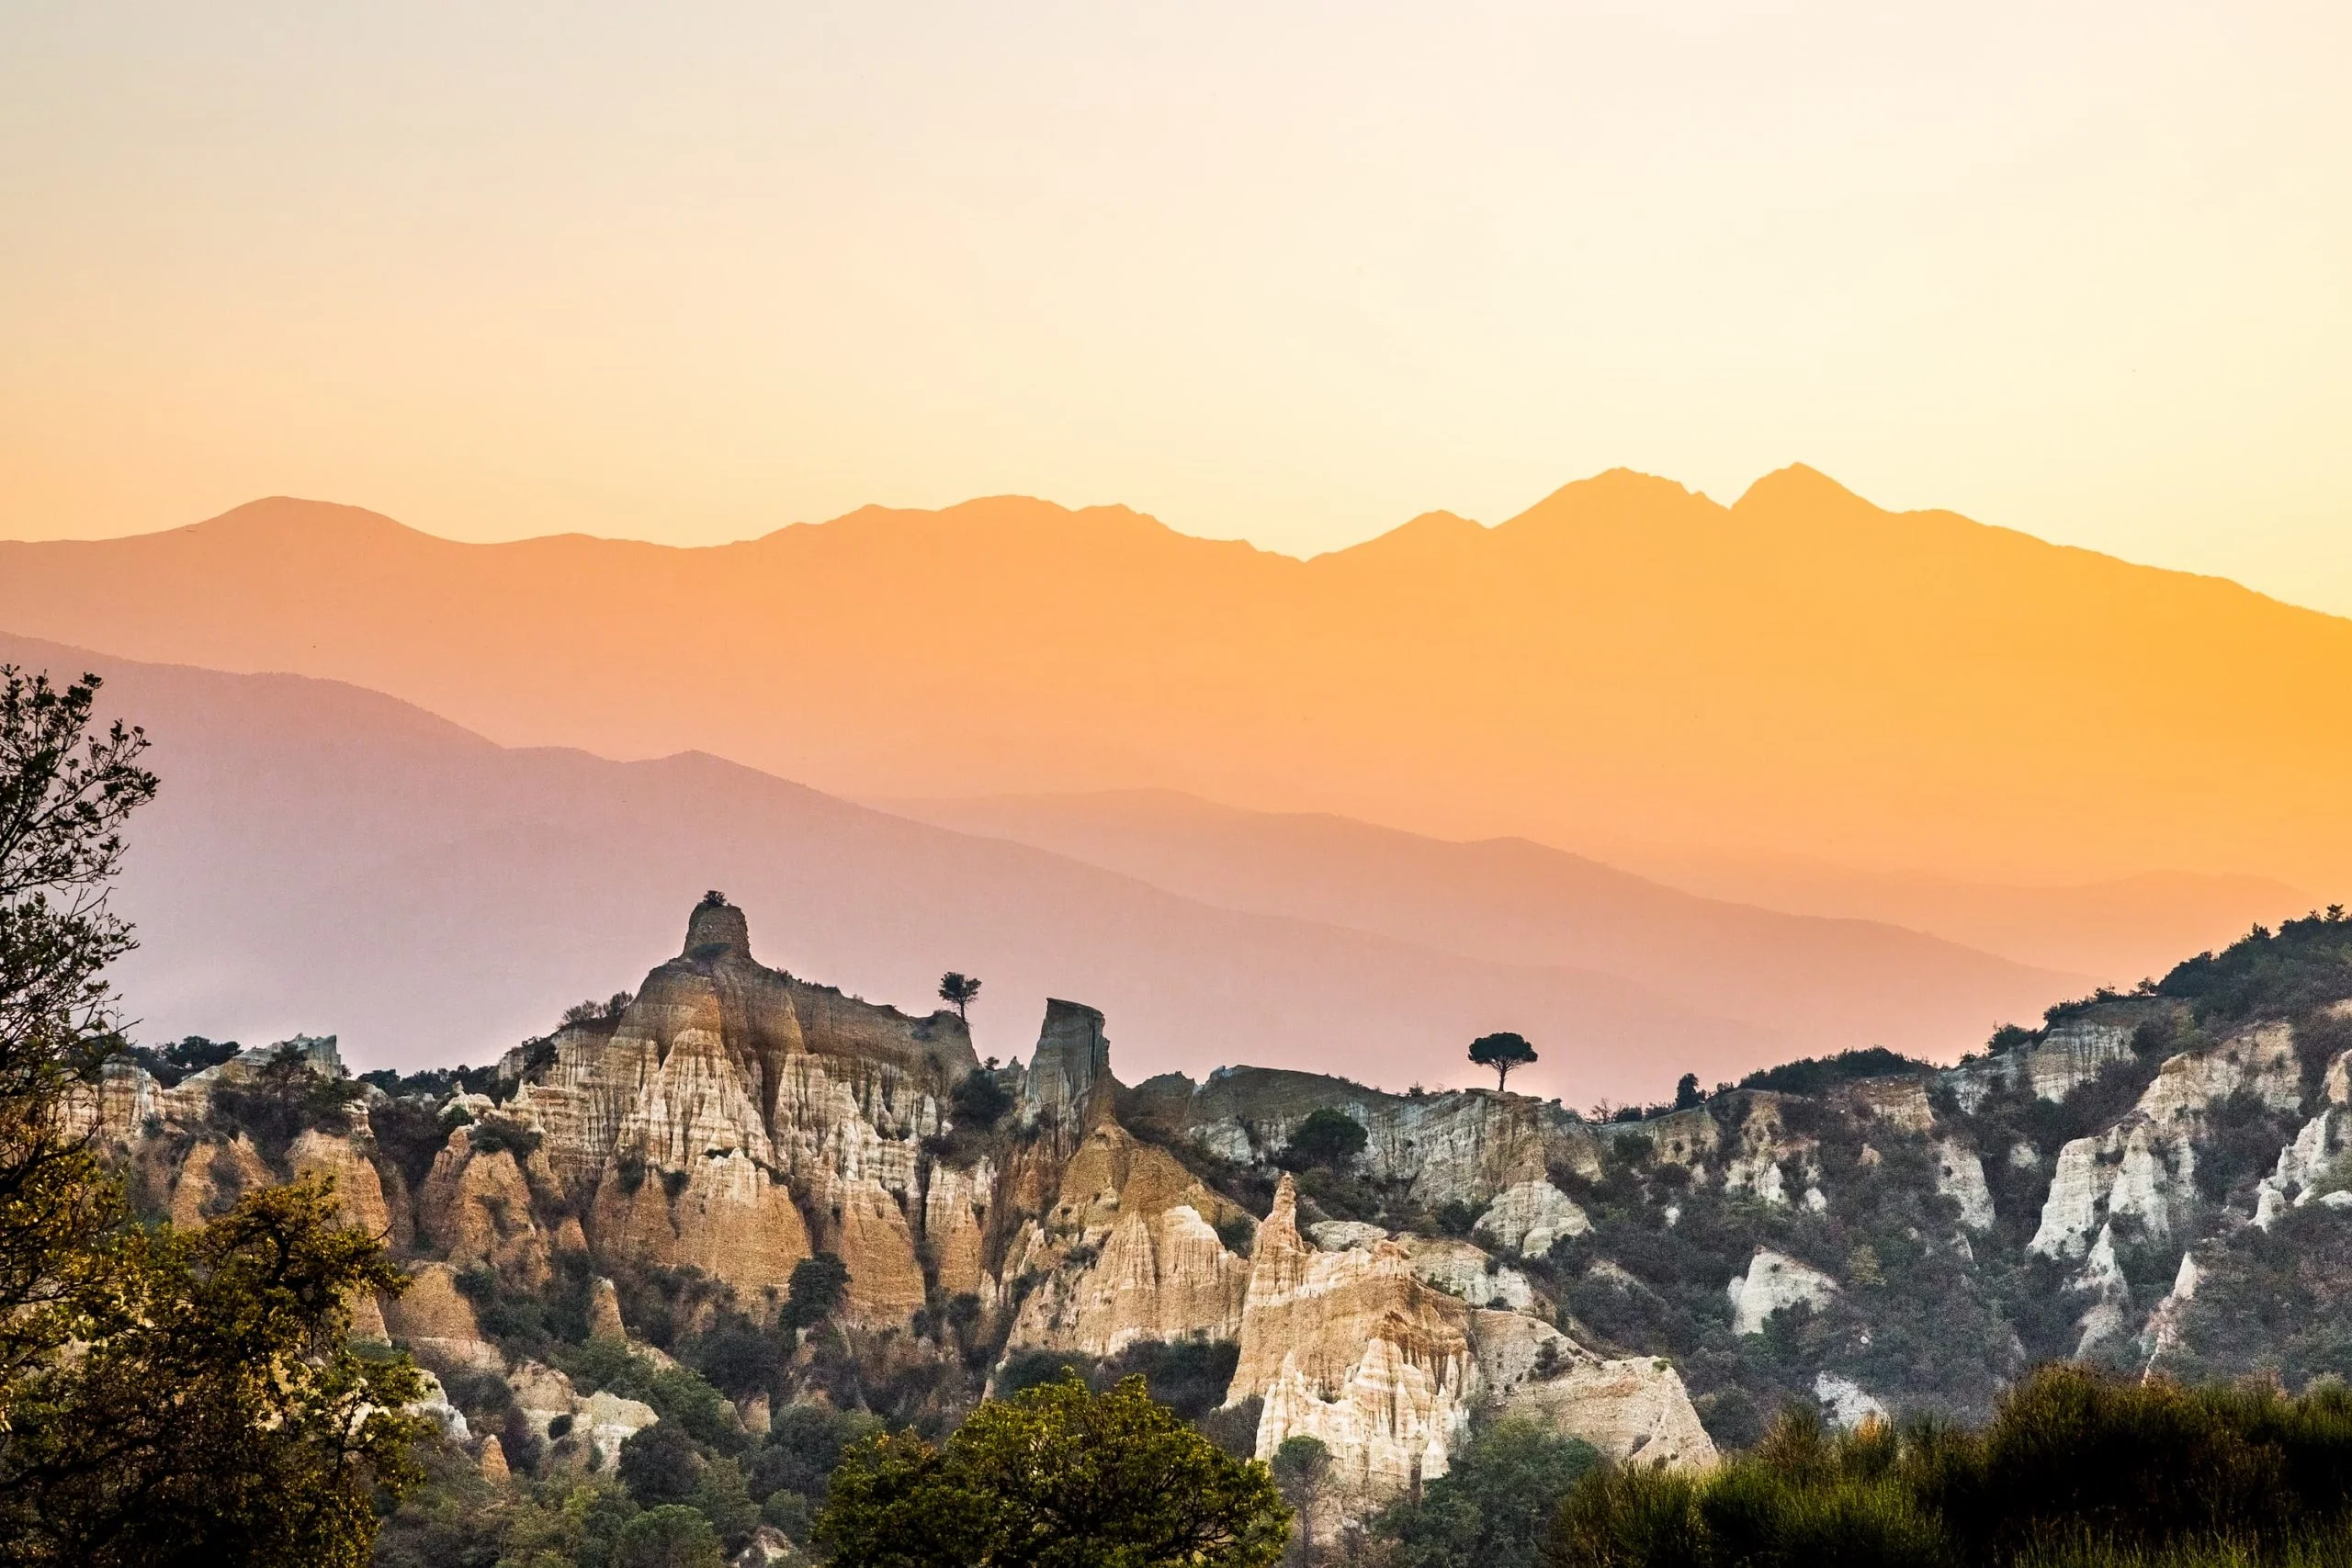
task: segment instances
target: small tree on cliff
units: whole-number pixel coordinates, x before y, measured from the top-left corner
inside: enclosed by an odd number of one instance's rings
[[[982,982],[978,978],[966,976],[959,972],[950,971],[941,976],[938,996],[955,1007],[960,1018],[968,1023],[967,1005],[978,997]]]
[[[1469,1059],[1476,1064],[1495,1068],[1498,1073],[1498,1089],[1499,1093],[1505,1087],[1508,1072],[1517,1066],[1532,1064],[1538,1059],[1537,1053],[1524,1037],[1513,1032],[1500,1032],[1481,1036],[1473,1042],[1468,1050]]]
[[[1294,1129],[1279,1162],[1294,1169],[1317,1168],[1341,1171],[1363,1150],[1369,1139],[1364,1126],[1338,1110],[1324,1106],[1312,1111]]]

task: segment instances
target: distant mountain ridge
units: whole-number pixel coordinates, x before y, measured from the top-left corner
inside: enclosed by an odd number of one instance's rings
[[[615,960],[659,937],[663,912],[717,885],[779,911],[770,947],[797,972],[829,975],[869,995],[924,996],[949,967],[982,975],[988,988],[974,1014],[984,1051],[1009,1055],[1044,997],[1082,994],[1120,1009],[1122,1056],[1142,1074],[1246,1060],[1347,1071],[1394,1086],[1466,1080],[1465,1042],[1492,1028],[1521,1028],[1546,1052],[1525,1086],[1576,1099],[1653,1100],[1687,1069],[1715,1082],[1776,1058],[1876,1041],[1947,1057],[2068,992],[2073,981],[1888,928],[1764,914],[1690,897],[1602,871],[1606,897],[1545,884],[1593,922],[1646,901],[1651,926],[1634,949],[1577,939],[1573,930],[1491,953],[1351,919],[1345,908],[1243,910],[1076,859],[871,810],[705,755],[624,764],[566,750],[507,750],[396,700],[334,682],[151,665],[0,635],[0,662],[107,674],[106,705],[147,727],[164,793],[141,818],[118,905],[143,935],[119,976],[141,1040],[338,1032],[360,1066],[489,1059],[605,982]],[[1434,863],[1414,870],[1404,889],[1436,889],[1464,847],[1390,835]],[[1490,926],[1511,909],[1472,886],[1453,907]]]
[[[492,546],[453,545],[356,510],[278,499],[171,533],[96,543],[0,544],[0,626],[157,660],[325,675],[395,694],[507,744],[568,744],[628,757],[698,749],[858,798],[1165,787],[1264,810],[1326,811],[1453,839],[1515,835],[1565,846],[1623,839],[1996,881],[2087,881],[2163,871],[2268,878],[2325,897],[2352,878],[2352,824],[2334,784],[2352,764],[2352,622],[2286,606],[2224,581],[2140,567],[1940,513],[1883,513],[1808,468],[1769,475],[1728,508],[1666,480],[1619,471],[1575,483],[1493,528],[1430,515],[1371,543],[1305,561],[1177,534],[1133,512],[999,498],[930,513],[875,509],[708,550],[565,536]]]

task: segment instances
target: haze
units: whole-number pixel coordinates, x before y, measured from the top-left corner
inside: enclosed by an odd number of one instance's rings
[[[873,503],[930,507],[1002,491],[1135,506],[1182,529],[1305,555],[1369,536],[1432,507],[1496,522],[1574,477],[1621,464],[1675,476],[1726,502],[1759,474],[1801,457],[1888,507],[1936,506],[2143,561],[2223,574],[2298,604],[2352,612],[2352,381],[2350,13],[2338,5],[1796,6],[669,7],[25,6],[0,8],[0,535],[40,538],[163,529],[276,492],[360,502],[445,536],[484,539],[575,530],[686,544],[748,536]]]

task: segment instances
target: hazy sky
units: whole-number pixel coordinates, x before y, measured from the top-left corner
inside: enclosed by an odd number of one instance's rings
[[[872,502],[930,506],[993,491],[1135,504],[1182,528],[1306,554],[1363,537],[1432,507],[1498,521],[1567,479],[1620,464],[1669,475],[1727,500],[1762,471],[1802,458],[1886,505],[1937,505],[2140,559],[2225,573],[2296,601],[2352,614],[2352,6],[2174,3],[1335,5],[402,5],[0,4],[0,535],[107,534],[176,525],[273,491],[357,502],[443,535],[487,538],[568,529],[695,542],[744,536]]]

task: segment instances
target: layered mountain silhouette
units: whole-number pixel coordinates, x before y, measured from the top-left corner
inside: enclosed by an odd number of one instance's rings
[[[948,967],[986,978],[974,1022],[984,1053],[1024,1052],[1043,997],[1080,996],[1117,1018],[1121,1058],[1136,1076],[1243,1061],[1336,1071],[1395,1086],[1469,1081],[1464,1043],[1492,1028],[1520,1029],[1545,1053],[1513,1085],[1586,1100],[1657,1098],[1687,1069],[1712,1082],[1793,1054],[1873,1043],[1951,1056],[2006,1018],[2029,1017],[2080,983],[1889,927],[1775,915],[1683,895],[1530,845],[1461,845],[1327,822],[1358,883],[1301,881],[1303,904],[1269,910],[1231,886],[1191,886],[1161,866],[1130,875],[1005,840],[947,829],[849,803],[703,753],[623,763],[562,749],[506,749],[400,701],[334,682],[153,665],[0,635],[0,662],[107,676],[107,705],[147,728],[164,792],[140,818],[119,902],[143,939],[119,973],[141,1039],[335,1032],[362,1066],[479,1061],[552,1025],[560,1007],[596,989],[624,957],[666,940],[673,910],[712,886],[773,911],[765,944],[785,966],[919,1010]]]
[[[2120,986],[2168,971],[2176,954],[2214,946],[2307,906],[2296,890],[2263,879],[2156,874],[2079,886],[2001,886],[1894,873],[1871,874],[1819,864],[1742,861],[1702,852],[1666,856],[1657,880],[1518,838],[1452,843],[1326,815],[1247,812],[1165,790],[878,803],[931,822],[1037,846],[1227,908],[1345,924],[1451,952],[1512,962],[1552,963],[1564,954],[1736,1016],[1770,1017],[1815,1040],[1878,1032],[1934,1055],[1953,1042],[1940,1020],[1917,1032],[1889,1021],[1905,999],[1940,990],[1949,948],[1921,940],[1921,931],[2029,963],[2058,952],[2064,968]],[[1678,889],[1691,883],[1738,886],[1740,897],[1691,897]],[[1812,921],[1765,919],[1771,909],[1830,917]]]
[[[571,536],[491,546],[447,543],[357,509],[274,499],[186,529],[123,540],[0,544],[0,626],[155,660],[340,678],[416,703],[506,745],[571,745],[628,758],[698,749],[854,798],[1168,788],[1261,810],[1329,812],[1455,839],[1513,835],[1572,848],[1627,840],[1995,882],[2085,882],[2163,871],[2268,877],[2320,895],[2352,879],[2352,823],[2337,784],[2352,765],[2352,622],[2286,606],[2224,581],[2143,568],[1939,513],[1887,513],[1799,467],[1768,476],[1729,508],[1666,480],[1619,471],[1574,484],[1491,529],[1437,513],[1359,547],[1306,561],[1181,535],[1133,512],[996,498],[933,513],[872,510],[723,547],[684,549]]]

